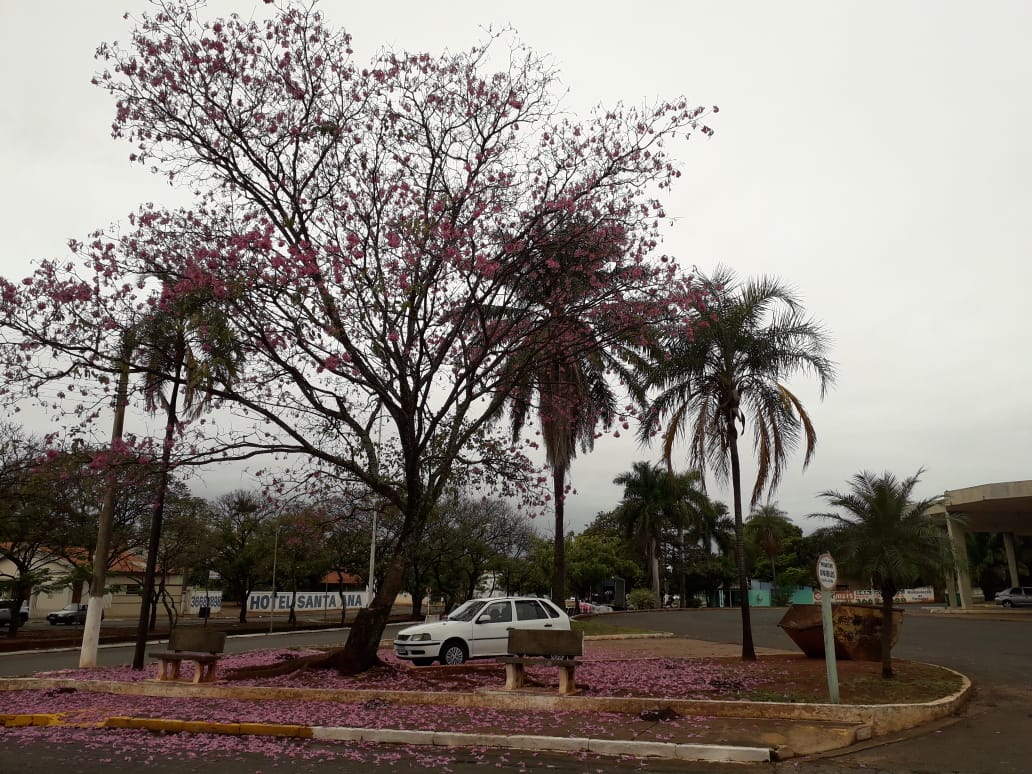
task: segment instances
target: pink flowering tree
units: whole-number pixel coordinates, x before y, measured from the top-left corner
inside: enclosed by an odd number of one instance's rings
[[[562,346],[570,357],[656,325],[681,326],[687,335],[697,297],[693,284],[657,248],[665,213],[658,198],[679,174],[665,146],[692,133],[709,134],[705,110],[682,99],[647,106],[599,108],[581,123],[565,116],[555,98],[556,76],[545,60],[504,34],[461,52],[438,55],[384,51],[365,67],[353,62],[349,35],[329,28],[314,9],[287,3],[267,21],[200,20],[195,5],[165,4],[138,20],[127,47],[102,45],[97,53],[106,68],[95,80],[117,101],[113,134],[133,144],[132,159],[191,186],[198,200],[189,211],[142,207],[124,233],[99,235],[75,248],[80,260],[2,289],[9,316],[52,321],[47,335],[93,348],[98,334],[180,298],[202,299],[228,321],[243,357],[233,381],[206,384],[215,403],[232,412],[232,420],[191,425],[198,431],[180,456],[190,462],[271,454],[305,460],[304,476],[364,489],[400,516],[375,599],[360,613],[344,649],[327,660],[345,672],[369,668],[404,573],[407,553],[458,474],[466,488],[534,497],[536,481],[525,444],[494,434],[493,424],[519,378],[515,364],[533,367],[536,353],[554,353],[556,342],[541,301],[526,291],[556,269],[555,243],[574,228],[619,235],[619,248],[563,264],[580,279],[564,301],[574,306],[578,324],[562,329]]]

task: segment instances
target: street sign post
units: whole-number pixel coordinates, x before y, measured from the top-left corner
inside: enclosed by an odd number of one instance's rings
[[[838,580],[837,567],[831,555],[826,553],[819,557],[817,565],[817,575],[821,590],[821,606],[826,668],[830,702],[836,704],[840,703],[837,668],[834,639],[834,627],[832,618],[831,603]]]

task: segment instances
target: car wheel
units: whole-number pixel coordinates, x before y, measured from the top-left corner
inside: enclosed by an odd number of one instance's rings
[[[412,663],[416,666],[430,666],[433,662],[433,658],[413,658]]]
[[[1014,603],[1010,600],[1004,600],[1001,605],[1005,608],[1012,608]]]
[[[49,622],[51,626],[56,626],[58,622],[55,620],[54,620],[49,621]]]
[[[465,662],[468,657],[468,652],[464,643],[458,640],[452,640],[445,643],[440,652],[440,661],[442,665],[459,665]]]

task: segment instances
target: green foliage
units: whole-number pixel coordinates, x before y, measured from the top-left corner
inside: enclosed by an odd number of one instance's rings
[[[644,555],[657,605],[660,597],[660,577],[659,562],[664,534],[671,529],[683,530],[688,523],[693,505],[705,499],[696,487],[698,476],[694,474],[674,474],[659,465],[640,461],[633,464],[632,471],[624,473],[614,479],[614,483],[624,486],[623,498],[617,512],[617,517],[623,528],[625,536],[629,537]]]
[[[634,588],[627,596],[628,606],[633,609],[642,610],[656,609],[659,605],[656,596],[652,590],[643,588]]]
[[[743,530],[747,555],[752,567],[751,576],[762,579],[771,579],[777,586],[778,574],[778,559],[785,550],[788,540],[802,536],[802,530],[790,520],[785,512],[779,509],[775,503],[769,503],[754,509],[745,522]],[[765,557],[766,562],[761,561]]]
[[[889,615],[896,592],[922,577],[938,579],[952,567],[954,559],[951,545],[945,531],[927,515],[936,498],[913,500],[912,495],[923,470],[901,481],[888,472],[878,475],[865,471],[853,476],[848,492],[826,491],[820,494],[833,507],[846,512],[813,514],[833,521],[832,534],[835,547],[835,558],[841,568],[852,577],[869,579],[882,593],[885,616]],[[892,677],[891,644],[886,626],[886,633],[882,638],[883,677]]]
[[[792,595],[797,588],[809,583],[809,577],[813,572],[808,573],[805,569],[798,567],[786,567],[779,575],[774,587],[772,597],[772,605],[783,606],[790,603]]]
[[[1011,585],[1003,535],[998,533],[969,533],[965,535],[969,571],[972,583],[980,588],[987,599],[993,598],[996,593]],[[1015,556],[1017,561],[1019,577],[1029,577],[1029,569],[1032,565],[1032,540],[1015,534],[1014,538]]]
[[[596,587],[609,578],[634,576],[637,571],[636,564],[624,555],[624,541],[617,537],[586,533],[568,537],[567,560],[571,591],[580,598],[587,598],[592,588]]]

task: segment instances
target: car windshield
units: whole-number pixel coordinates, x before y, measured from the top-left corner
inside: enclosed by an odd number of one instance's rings
[[[465,621],[471,621],[477,613],[486,603],[484,600],[468,600],[446,616],[448,620]]]

